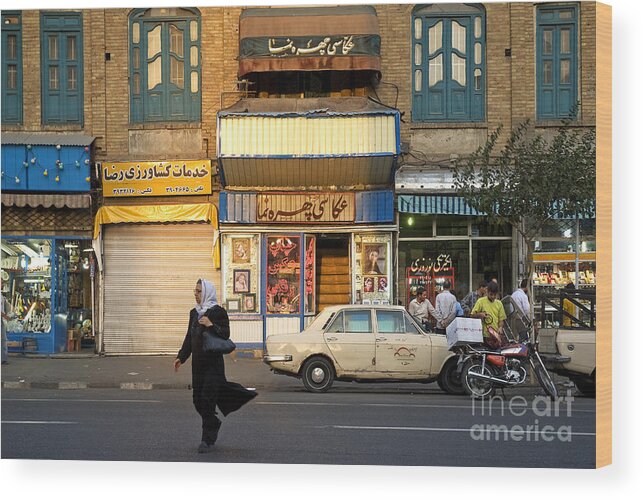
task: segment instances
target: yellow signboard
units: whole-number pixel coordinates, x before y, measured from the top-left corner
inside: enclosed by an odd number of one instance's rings
[[[210,160],[173,160],[157,162],[103,162],[101,169],[101,173],[104,197],[154,196],[212,194],[212,169]]]

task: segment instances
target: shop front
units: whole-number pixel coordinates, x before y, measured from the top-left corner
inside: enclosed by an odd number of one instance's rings
[[[398,252],[398,303],[405,306],[414,298],[417,288],[421,286],[428,291],[432,303],[447,279],[450,283],[459,301],[482,281],[496,280],[503,295],[510,294],[516,286],[514,239],[510,225],[490,223],[486,217],[467,206],[461,198],[453,195],[440,195],[398,194],[399,229]]]
[[[218,217],[216,206],[211,196],[211,160],[178,160],[172,161],[124,163],[110,162],[101,164],[103,188],[106,203],[96,214],[93,243],[100,258],[100,266],[102,319],[99,330],[102,351],[106,354],[164,354],[177,352],[185,335],[189,311],[194,306],[193,289],[199,277],[219,283]]]
[[[596,251],[596,220],[592,218],[580,218],[578,219],[553,219],[548,222],[534,242],[533,251],[533,272],[532,276],[536,315],[544,325],[554,327],[561,326],[561,306],[556,307],[552,304],[562,304],[564,297],[561,292],[574,295],[579,304],[585,305],[586,310],[575,306],[573,316],[589,324],[591,315],[587,311],[594,309],[597,280]]]
[[[71,134],[33,133],[6,133],[2,135],[2,204],[1,275],[2,291],[9,317],[7,324],[7,341],[9,352],[49,354],[85,349],[91,352],[95,349],[93,291],[95,263],[91,244],[90,149],[93,137]]]
[[[391,191],[304,193],[221,192],[222,299],[230,315],[235,342],[247,348],[261,348],[266,336],[274,333],[299,332],[324,308],[331,305],[356,303],[373,304],[392,304],[393,262],[393,196]]]

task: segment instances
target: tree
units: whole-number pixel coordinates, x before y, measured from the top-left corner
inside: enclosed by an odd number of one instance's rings
[[[483,146],[469,156],[455,162],[452,168],[454,176],[454,187],[471,207],[487,215],[492,221],[508,223],[520,234],[527,250],[529,288],[534,269],[533,260],[533,242],[550,219],[594,216],[596,193],[596,140],[594,128],[583,131],[572,127],[572,120],[564,120],[551,139],[547,139],[534,131],[527,120],[514,129],[503,146],[498,145],[502,127],[498,127]]]

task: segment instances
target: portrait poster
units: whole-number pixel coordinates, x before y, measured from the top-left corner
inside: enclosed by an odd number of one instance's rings
[[[251,258],[251,251],[250,247],[251,243],[251,239],[247,237],[241,238],[231,238],[232,254],[232,264],[246,264],[250,262]]]
[[[368,243],[363,244],[362,267],[362,275],[387,275],[387,243]]]

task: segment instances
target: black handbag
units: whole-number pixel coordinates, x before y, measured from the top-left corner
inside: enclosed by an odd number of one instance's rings
[[[230,339],[225,339],[212,332],[210,328],[205,328],[203,332],[203,337],[202,339],[203,351],[207,353],[222,354],[228,354],[236,349],[236,344]]]
[[[225,334],[229,337],[229,323],[227,318],[227,314],[224,309],[215,306],[217,310],[212,310],[213,314],[209,319],[214,323],[211,327],[203,327],[202,336],[202,348],[205,353],[224,354],[228,354],[236,349],[236,345],[232,340],[228,338],[224,338]],[[226,333],[221,325],[217,324],[218,320],[222,320],[227,329]]]

